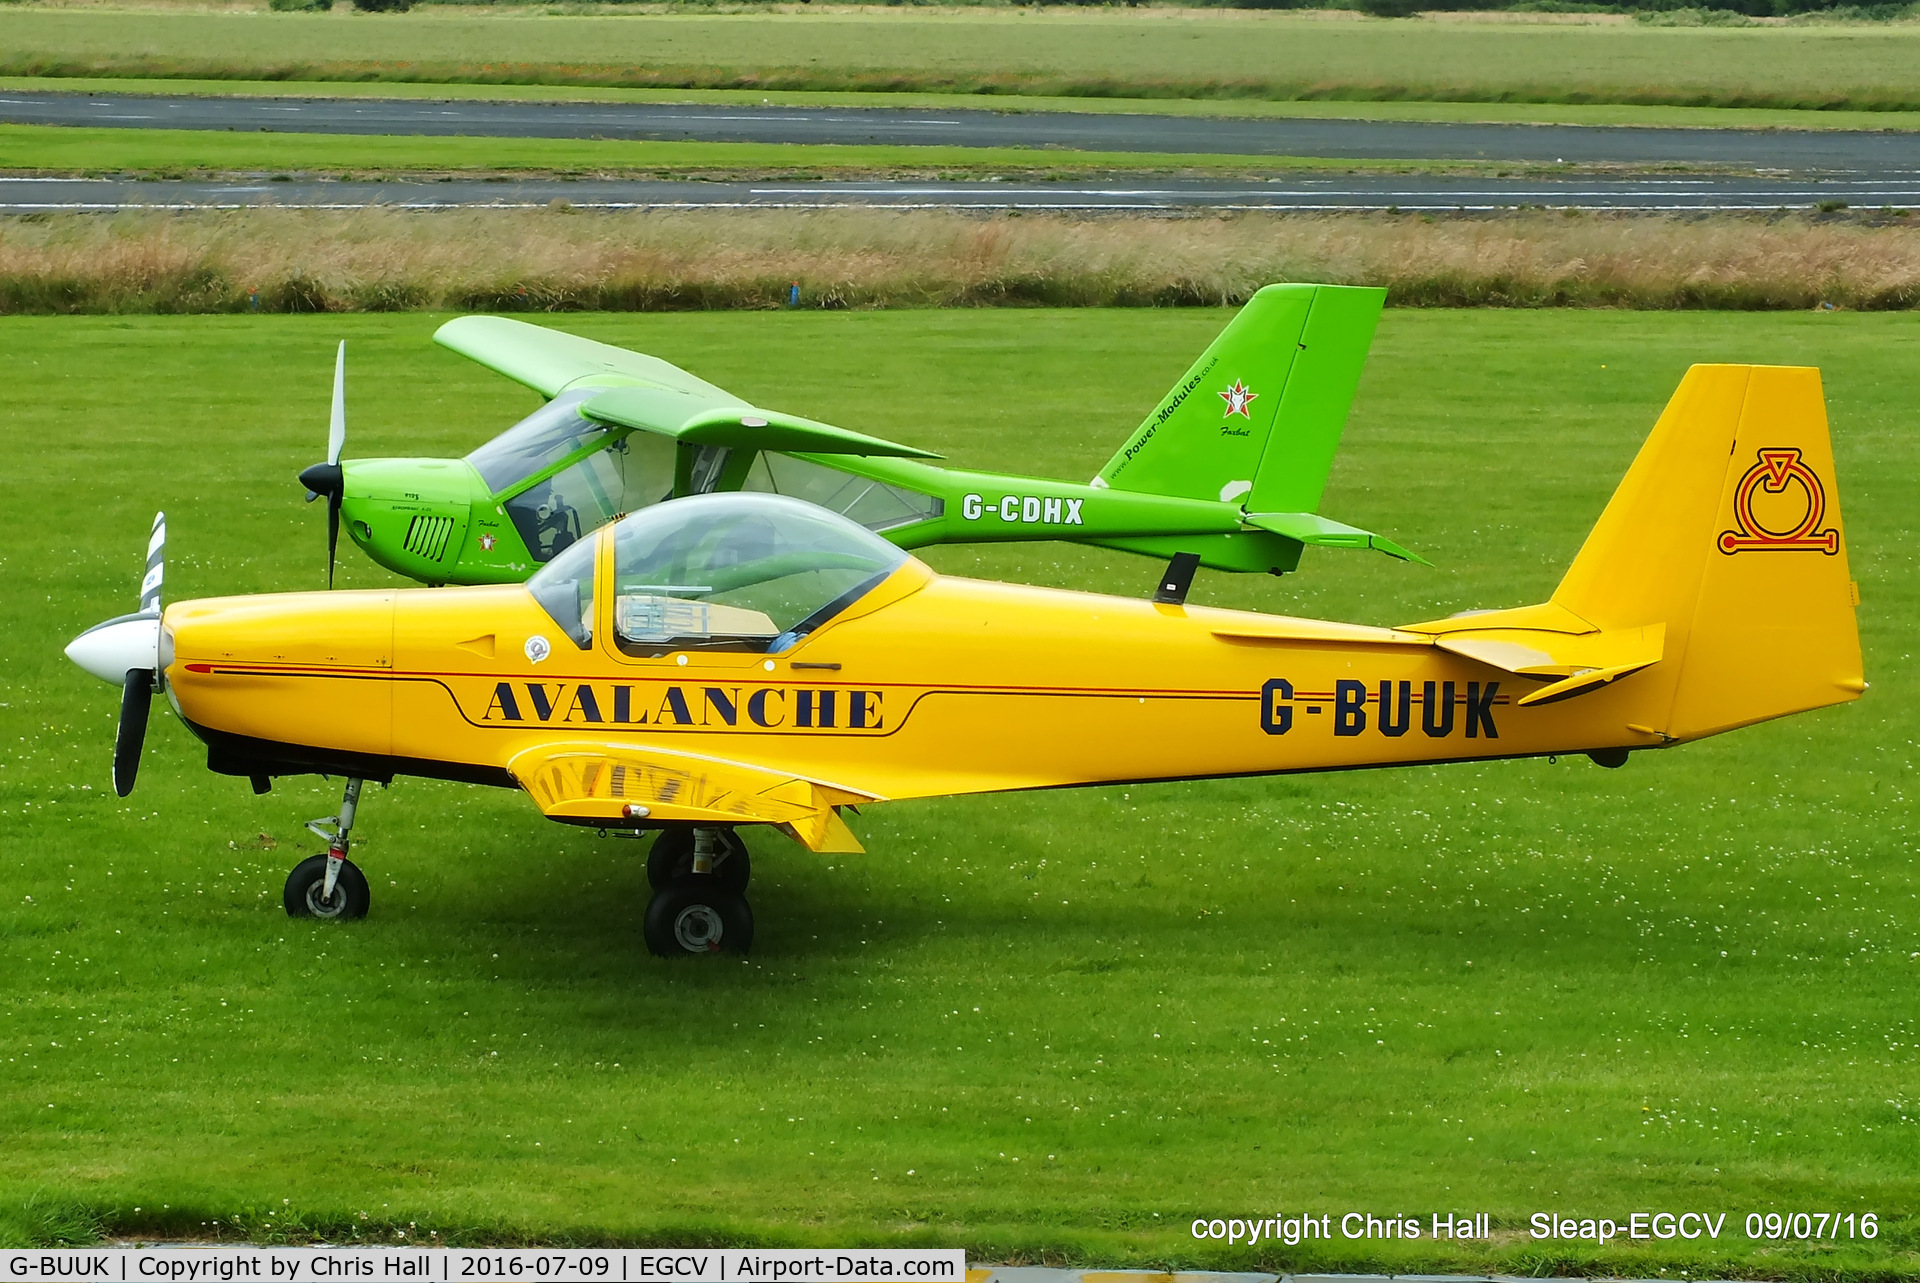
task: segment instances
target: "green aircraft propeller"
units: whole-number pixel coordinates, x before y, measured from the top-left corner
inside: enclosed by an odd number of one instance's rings
[[[345,369],[346,343],[342,339],[337,349],[329,428],[327,457],[323,463],[310,466],[299,474],[299,479],[306,488],[306,501],[311,502],[323,494],[328,498],[328,588],[334,585],[337,549],[345,487],[340,457],[345,445]]]

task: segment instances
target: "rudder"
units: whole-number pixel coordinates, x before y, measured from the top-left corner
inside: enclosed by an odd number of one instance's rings
[[[1848,565],[1823,393],[1817,368],[1699,364],[1691,367],[1551,600],[1602,631],[1665,624],[1665,660],[1640,681],[1663,674],[1667,691],[1652,699],[1650,730],[1670,739],[1689,739],[1854,698],[1865,689],[1854,609],[1857,598]]]
[[[1253,512],[1312,512],[1317,507],[1385,298],[1383,289],[1305,284],[1269,285],[1255,294],[1100,472],[1094,485],[1186,498],[1241,503]]]

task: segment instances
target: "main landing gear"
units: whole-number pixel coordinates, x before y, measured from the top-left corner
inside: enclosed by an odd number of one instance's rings
[[[663,957],[748,952],[754,935],[754,918],[744,895],[752,870],[746,846],[733,829],[685,826],[665,829],[655,840],[648,857],[648,878],[655,891],[644,916],[644,938],[650,952]]]
[[[644,916],[644,938],[649,951],[664,957],[723,953],[744,954],[752,947],[754,919],[744,894],[751,877],[751,859],[744,842],[732,828],[677,826],[661,831],[648,856],[648,878],[655,891]],[[343,920],[363,918],[370,908],[370,888],[364,875],[347,857],[363,780],[347,779],[339,815],[311,821],[307,827],[328,844],[325,853],[304,860],[289,874],[282,897],[288,916]]]
[[[288,916],[344,920],[365,917],[370,905],[370,888],[364,875],[347,857],[352,827],[363,782],[360,778],[348,778],[339,815],[311,821],[306,827],[328,843],[327,852],[304,859],[289,875],[282,895]]]

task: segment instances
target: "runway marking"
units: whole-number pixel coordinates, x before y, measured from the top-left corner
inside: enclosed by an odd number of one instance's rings
[[[673,113],[664,113],[666,119],[674,121],[720,122],[769,121],[788,123],[812,123],[820,118],[809,116],[728,115],[693,115]],[[850,123],[829,121],[828,123]]]

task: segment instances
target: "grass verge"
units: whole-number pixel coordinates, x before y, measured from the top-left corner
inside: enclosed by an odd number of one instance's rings
[[[879,93],[760,89],[660,89],[594,85],[423,83],[390,81],[210,80],[180,78],[0,76],[0,92],[49,92],[219,96],[486,101],[692,103],[956,110],[1034,111],[1276,119],[1352,119],[1454,123],[1513,123],[1666,128],[1725,128],[1815,130],[1920,130],[1920,112],[1653,106],[1599,103],[1219,99],[1021,96],[982,99],[978,94],[893,92]]]
[[[136,173],[158,177],[254,171],[360,175],[437,173],[494,174],[526,173],[618,176],[835,175],[939,174],[961,176],[1176,172],[1258,174],[1292,172],[1523,172],[1562,170],[1566,167],[1482,163],[1075,151],[1044,149],[911,146],[322,134],[105,128],[0,124],[0,170],[72,174]]]
[[[1860,703],[1638,758],[1619,772],[1568,759],[921,802],[870,808],[855,821],[872,855],[824,859],[755,835],[759,945],[749,965],[677,966],[646,958],[637,939],[644,878],[629,845],[544,823],[516,794],[405,779],[364,799],[360,820],[374,916],[344,929],[284,917],[276,898],[335,787],[290,779],[265,798],[205,771],[196,745],[164,710],[155,715],[138,792],[122,803],[105,788],[117,694],[67,664],[59,647],[131,599],[151,511],[168,509],[171,595],[319,587],[325,536],[293,477],[322,447],[333,343],[350,341],[350,454],[461,453],[532,404],[529,394],[429,344],[438,316],[5,319],[0,328],[11,456],[0,489],[16,533],[0,553],[0,835],[10,862],[0,909],[0,1205],[58,1232],[383,1241],[957,1243],[979,1258],[1251,1269],[1888,1280],[1916,1277],[1917,877],[1909,855],[1920,702],[1909,641],[1920,624],[1913,476],[1920,467],[1920,316],[1391,312],[1384,318],[1325,509],[1418,546],[1437,570],[1326,551],[1283,582],[1202,575],[1197,600],[1385,624],[1546,597],[1688,361],[1816,362],[1825,371],[1871,691]],[[1039,311],[569,317],[576,331],[664,355],[753,400],[911,439],[981,467],[1088,476],[1226,320],[1222,312]],[[1491,1212],[1502,1241],[1202,1248],[1187,1222],[1249,1211]],[[1522,1238],[1529,1213],[1725,1210],[1720,1239],[1541,1252]],[[1153,565],[1117,554],[1043,546],[937,550],[943,569],[1144,595]],[[1749,1240],[1748,1211],[1875,1210],[1880,1237],[1839,1245]],[[392,582],[349,556],[344,586]]]
[[[1735,29],[1327,20],[1309,15],[1222,10],[1058,12],[973,8],[877,12],[581,17],[425,9],[402,15],[119,12],[0,6],[0,75],[567,85],[1145,99],[1192,98],[1590,104],[1814,110],[1912,111],[1920,107],[1920,24]]]
[[[1092,219],[1055,215],[986,216],[930,211],[701,211],[686,213],[572,213],[567,211],[339,212],[267,209],[228,213],[28,216],[0,223],[0,310],[8,313],[473,310],[686,310],[782,307],[795,280],[808,308],[1217,305],[1239,301],[1273,279],[1385,284],[1399,306],[1907,309],[1920,303],[1919,219],[1889,218],[1881,225],[1817,217],[1665,217],[1534,213],[1487,219],[1368,214]]]

